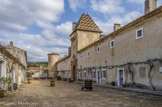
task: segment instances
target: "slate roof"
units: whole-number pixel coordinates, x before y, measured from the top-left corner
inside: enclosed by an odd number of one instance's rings
[[[81,30],[93,31],[98,32],[102,32],[102,30],[100,30],[100,29],[88,14],[82,14],[82,15],[76,26],[75,30],[78,30],[76,29]]]

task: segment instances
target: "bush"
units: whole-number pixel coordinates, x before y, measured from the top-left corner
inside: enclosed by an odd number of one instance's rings
[[[58,80],[61,80],[61,76],[56,76],[57,81]]]
[[[28,71],[27,70],[26,75],[27,79],[32,79],[32,77],[33,73]]]

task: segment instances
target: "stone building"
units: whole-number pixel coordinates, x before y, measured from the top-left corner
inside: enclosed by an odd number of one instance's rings
[[[70,36],[71,42],[71,46],[68,57],[67,56],[55,63],[55,72],[57,72],[57,75],[75,80],[93,79],[94,82],[98,84],[103,84],[110,85],[114,83],[118,86],[127,86],[132,87],[147,88],[155,90],[162,90],[162,35],[161,37],[162,31],[162,6],[157,8],[157,0],[145,0],[145,14],[137,19],[133,21],[122,27],[118,23],[114,24],[114,31],[111,33],[103,37],[101,34],[102,32],[88,14],[83,14],[78,22],[79,23],[73,23],[73,30]],[[70,74],[70,77],[66,76],[66,74]]]
[[[41,66],[39,67],[30,67],[29,66],[28,71],[33,73],[32,78],[35,79],[45,78],[43,79],[48,78],[48,67],[45,67]]]
[[[27,68],[27,56],[26,51],[23,50],[14,46],[13,47],[13,42],[11,42],[10,45],[4,46],[0,45],[0,78],[11,78],[11,83],[12,81],[11,87],[13,90],[13,84],[15,84],[16,83],[18,87],[24,82],[25,78],[25,72]],[[4,84],[1,80],[0,84],[0,88],[6,90],[8,88],[6,84]]]
[[[17,69],[15,73],[16,78],[15,76],[15,82],[19,84],[17,85],[21,85],[25,79],[26,72],[27,66],[27,52],[24,50],[18,47],[14,46],[13,42],[11,40],[10,45],[5,46],[8,47],[6,49],[15,57],[24,65],[25,69],[20,66],[18,66],[18,65],[14,68]]]
[[[55,53],[49,53],[48,56],[48,77],[53,77],[51,76],[55,74],[54,73],[55,69],[53,69],[57,67],[54,67],[56,62],[57,62],[59,58],[59,54]]]

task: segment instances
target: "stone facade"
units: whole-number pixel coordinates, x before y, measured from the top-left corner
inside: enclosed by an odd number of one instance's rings
[[[19,88],[19,85],[23,84],[24,80],[25,80],[25,76],[27,65],[27,56],[26,51],[23,50],[14,46],[13,45],[13,41],[12,43],[11,41],[12,45],[10,45],[4,46],[0,45],[0,78],[11,78],[11,83],[12,81],[11,88],[12,90],[13,88],[13,84],[17,83]],[[1,80],[1,86],[0,88],[4,89],[2,90],[6,90],[8,89],[8,85],[7,84],[3,84]]]
[[[48,56],[48,77],[52,77],[54,75],[54,71],[55,69],[54,70],[55,66],[54,68],[56,62],[57,62],[59,58],[59,54],[53,53],[49,53]]]
[[[16,64],[14,68],[16,69],[15,72],[15,82],[19,84],[17,85],[20,85],[24,82],[26,73],[27,65],[27,52],[24,50],[15,46],[14,45],[12,41],[11,40],[10,45],[5,46],[8,48],[6,48],[7,50],[8,51],[18,60],[22,63],[24,67],[23,67],[18,64]]]
[[[63,78],[61,79],[70,79],[71,77],[71,60],[70,56],[66,56],[64,57],[57,62],[56,65],[57,70],[59,70],[58,75],[59,75]]]
[[[83,80],[88,78],[93,80],[95,83],[102,84],[122,86],[136,87],[143,88],[147,88],[155,90],[162,90],[162,46],[162,36],[161,38],[162,30],[161,32],[162,26],[162,6],[126,25],[124,27],[118,28],[113,32],[104,37],[100,38],[101,34],[101,31],[95,31],[91,29],[86,30],[84,29],[77,29],[77,25],[78,27],[82,18],[83,17],[87,17],[84,13],[70,36],[71,38],[71,55],[59,61],[55,64],[56,71],[59,72],[58,75],[63,76],[67,71],[71,70],[71,80]],[[80,24],[85,27],[89,28],[88,25]],[[88,16],[87,20],[90,20]]]
[[[45,67],[41,66],[39,67],[30,67],[29,66],[28,71],[33,73],[32,78],[35,79],[39,79],[44,78],[44,79],[48,78],[49,74],[48,76],[48,67]]]

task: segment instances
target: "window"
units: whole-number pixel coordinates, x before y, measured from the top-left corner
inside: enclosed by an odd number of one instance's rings
[[[82,59],[82,55],[80,55],[80,59]]]
[[[92,78],[96,78],[96,72],[94,70],[92,73]]]
[[[114,40],[111,40],[110,43],[110,48],[114,48],[115,47],[115,43]]]
[[[81,79],[81,73],[80,71],[78,75],[79,79]]]
[[[86,77],[86,72],[84,70],[83,75],[84,80]]]
[[[106,78],[106,70],[102,70],[102,78]]]
[[[139,77],[144,78],[146,77],[146,67],[140,67],[139,70]]]
[[[143,36],[143,28],[139,28],[141,29],[136,30],[136,39],[142,38]]]
[[[100,46],[97,46],[97,53],[101,52],[100,51]]]
[[[90,55],[90,51],[88,51],[87,54],[88,58]]]
[[[161,66],[159,71],[162,73],[162,68]]]

